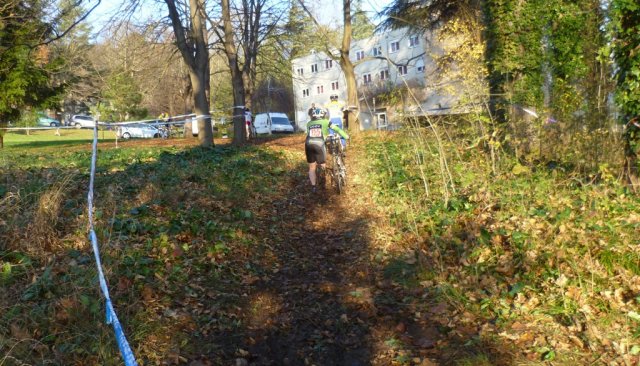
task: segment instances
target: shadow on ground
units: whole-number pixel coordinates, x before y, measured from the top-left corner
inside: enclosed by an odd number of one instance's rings
[[[351,195],[366,194],[359,185],[351,185],[345,198],[326,191],[316,195],[308,190],[301,135],[257,141],[265,146],[198,148],[179,153],[163,153],[149,161],[141,159],[119,172],[104,168],[96,179],[99,234],[112,297],[138,361],[150,364],[226,365],[324,365],[455,364],[469,359],[486,360],[487,364],[511,364],[511,359],[499,346],[479,336],[478,327],[450,328],[447,320],[456,310],[432,300],[429,288],[410,290],[400,284],[404,276],[411,277],[411,266],[405,258],[377,263],[370,230],[375,221],[364,208],[354,207]],[[51,269],[46,287],[40,286],[34,296],[23,297],[31,286],[25,281],[13,281],[12,293],[20,294],[19,285],[28,286],[22,293],[23,305],[0,323],[0,348],[21,342],[20,337],[34,339],[43,347],[36,352],[28,345],[14,350],[13,356],[22,361],[70,364],[120,364],[110,326],[105,325],[96,287],[90,287],[95,275],[89,247],[69,248],[63,242],[43,265]],[[73,191],[75,196],[67,196],[60,211],[74,213],[56,232],[62,237],[82,242],[82,192]],[[22,334],[9,325],[11,321],[22,326]],[[78,177],[75,183],[86,184],[86,177]],[[63,331],[72,337],[51,336]]]

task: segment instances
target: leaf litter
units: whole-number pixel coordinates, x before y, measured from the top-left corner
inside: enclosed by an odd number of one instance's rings
[[[576,202],[552,196],[549,204],[556,212],[541,219],[528,219],[514,215],[500,220],[493,201],[498,194],[483,189],[468,195],[476,210],[469,215],[459,215],[454,226],[438,235],[404,231],[390,222],[389,206],[381,205],[369,183],[370,170],[364,143],[355,145],[347,158],[351,179],[346,196],[328,192],[313,197],[307,187],[302,136],[263,140],[241,150],[223,147],[213,151],[175,149],[147,163],[105,172],[103,184],[111,189],[99,192],[107,200],[101,225],[108,229],[101,236],[112,295],[138,359],[153,365],[366,365],[415,364],[424,365],[481,364],[614,362],[622,365],[637,360],[639,343],[615,335],[638,325],[636,298],[640,282],[626,271],[615,272],[624,288],[591,290],[576,281],[588,281],[568,261],[578,253],[562,243],[583,237],[591,224],[564,221],[556,227],[552,220],[566,220],[564,210]],[[82,231],[82,217],[65,214],[58,225],[59,242],[48,255],[62,259],[75,252],[73,259],[47,261],[32,253],[33,260],[49,270],[49,278],[38,268],[27,268],[4,283],[0,304],[5,311],[0,322],[0,347],[12,346],[11,357],[28,362],[45,359],[64,364],[118,364],[119,357],[109,327],[104,326],[101,305]],[[533,248],[518,248],[530,235],[547,238],[561,247],[549,256]],[[27,246],[24,236],[4,233],[15,253]],[[81,191],[67,193],[67,209],[82,208]],[[590,252],[594,277],[607,277],[609,268],[592,259],[596,252]],[[528,270],[547,279],[534,288],[525,276]],[[187,178],[184,186],[177,192],[171,175]],[[26,306],[12,305],[12,299],[29,293]],[[550,273],[539,272],[542,259],[558,271]],[[2,260],[17,266],[20,260],[2,252]],[[619,225],[636,225],[635,215],[619,221]],[[440,243],[445,240],[457,244],[456,254]],[[629,320],[626,324],[611,316],[614,312]],[[20,216],[2,223],[18,224]],[[42,171],[44,180],[51,180],[51,174]],[[43,313],[34,312],[34,306],[44,309]],[[194,178],[193,168],[203,173]]]

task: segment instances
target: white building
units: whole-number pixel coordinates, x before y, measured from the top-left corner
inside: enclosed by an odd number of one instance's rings
[[[361,125],[366,129],[384,127],[399,113],[407,115],[425,113],[441,113],[449,109],[456,101],[455,97],[439,94],[425,85],[436,84],[428,80],[434,79],[435,64],[432,56],[441,54],[442,50],[432,41],[426,46],[427,38],[419,34],[411,34],[405,28],[377,34],[369,38],[352,42],[350,56],[354,63],[357,82]],[[293,60],[293,89],[295,101],[295,122],[301,129],[308,120],[308,110],[313,102],[317,106],[323,106],[327,104],[331,95],[338,95],[340,100],[346,102],[346,82],[338,62],[321,52],[312,52],[312,54]],[[405,84],[414,90],[419,103],[411,107],[406,107],[401,111],[395,106],[375,104],[376,91]]]

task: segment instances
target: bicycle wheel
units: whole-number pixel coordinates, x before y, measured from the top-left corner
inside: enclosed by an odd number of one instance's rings
[[[345,191],[346,187],[346,169],[343,161],[341,155],[334,155],[334,183],[336,187],[338,194],[340,194]]]

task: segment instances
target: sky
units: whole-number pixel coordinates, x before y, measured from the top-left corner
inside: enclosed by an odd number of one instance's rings
[[[340,9],[342,6],[342,0],[321,0],[316,3],[321,4],[320,7],[323,10],[318,13],[320,17],[319,21],[325,23],[333,23],[337,22],[342,23],[342,12]],[[392,2],[392,0],[362,0],[362,8],[372,20],[375,20],[376,15]],[[356,1],[352,1],[353,4]]]
[[[342,4],[342,0],[321,0],[317,2],[321,4],[321,14],[326,14],[332,16],[318,19],[318,21],[327,23],[342,22],[342,14],[341,10]],[[392,0],[361,0],[362,2],[363,9],[375,23],[376,14],[392,3]],[[353,4],[356,1],[352,1]]]
[[[319,0],[315,2],[310,2],[316,10],[317,14],[322,14],[322,16],[318,16],[318,21],[322,23],[329,24],[341,23],[342,13],[339,9],[342,7],[342,0]],[[122,1],[106,0],[102,0],[96,9],[89,16],[87,20],[93,27],[94,31],[98,31],[119,8]],[[376,14],[378,13],[392,2],[392,0],[361,0],[363,8],[374,22]],[[87,2],[89,8],[98,1],[96,0],[91,0]],[[154,10],[149,10],[152,12],[156,11],[158,5],[153,5]]]

